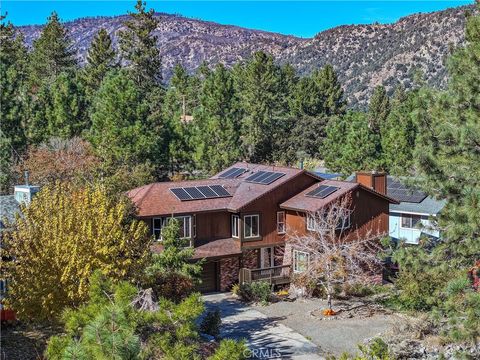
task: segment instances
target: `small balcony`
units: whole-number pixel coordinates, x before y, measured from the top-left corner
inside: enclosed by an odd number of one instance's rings
[[[239,274],[239,284],[247,283],[249,284],[256,281],[265,281],[272,285],[281,285],[290,283],[291,269],[291,265],[283,265],[267,268],[261,268],[253,269],[241,268]]]

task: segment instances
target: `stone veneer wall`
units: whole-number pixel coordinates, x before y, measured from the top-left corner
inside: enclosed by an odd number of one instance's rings
[[[291,245],[288,243],[285,244],[283,251],[283,260],[282,265],[292,265],[293,267],[292,258],[293,250]]]
[[[279,245],[281,246],[275,246],[274,249],[274,266],[279,266],[284,265],[285,247],[284,245]]]
[[[240,267],[240,257],[233,257],[229,258],[224,258],[219,261],[220,269],[220,291],[230,291],[233,284],[238,283],[238,279]]]
[[[250,269],[254,269],[259,268],[259,264],[258,259],[259,255],[259,249],[248,249],[250,250],[245,250],[242,255],[242,267]]]

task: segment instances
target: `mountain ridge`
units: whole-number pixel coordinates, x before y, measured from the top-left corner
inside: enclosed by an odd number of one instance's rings
[[[427,83],[438,88],[445,87],[447,79],[445,60],[454,47],[464,44],[465,12],[474,10],[473,4],[435,12],[414,14],[400,18],[397,22],[389,24],[342,25],[319,32],[313,38],[305,38],[259,30],[249,29],[234,25],[219,24],[211,21],[190,18],[175,14],[155,13],[160,21],[155,33],[164,67],[164,78],[168,80],[174,65],[179,63],[192,73],[203,61],[212,66],[219,62],[229,66],[246,59],[255,51],[264,51],[273,55],[279,64],[291,63],[300,74],[305,74],[328,63],[333,65],[344,87],[346,96],[351,106],[364,107],[375,85],[384,85],[390,94],[400,82],[408,89],[413,86],[415,73],[421,69]],[[113,36],[114,46],[118,44],[117,34],[128,15],[109,17],[104,16],[83,18],[64,22],[76,50],[80,64],[84,63],[89,44],[98,30],[103,27]],[[39,36],[43,25],[27,25],[18,28],[24,33],[28,47]]]

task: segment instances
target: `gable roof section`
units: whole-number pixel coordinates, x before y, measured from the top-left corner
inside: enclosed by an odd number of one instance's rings
[[[281,204],[280,207],[287,210],[292,210],[306,212],[315,212],[332,202],[337,200],[346,194],[358,188],[364,190],[384,199],[389,202],[397,204],[398,202],[394,199],[388,197],[360,184],[351,182],[335,180],[325,180],[313,185],[286,201]],[[338,187],[339,189],[324,198],[319,198],[307,196],[305,195],[322,185]]]
[[[209,179],[174,182],[162,182],[146,185],[129,191],[127,194],[136,205],[138,209],[138,216],[143,217],[197,212],[220,211],[226,211],[237,212],[252,202],[267,194],[279,186],[302,174],[321,180],[321,178],[304,170],[292,168],[253,164],[243,162],[239,162],[223,170]],[[186,187],[206,185],[213,185],[216,184],[222,185],[232,196],[224,198],[205,199],[197,200],[181,201],[173,195],[170,189],[177,187]],[[286,174],[270,184],[258,184],[245,181],[245,179],[259,171],[263,171],[280,172]],[[218,176],[233,167],[247,169],[244,173],[233,179],[222,179]]]

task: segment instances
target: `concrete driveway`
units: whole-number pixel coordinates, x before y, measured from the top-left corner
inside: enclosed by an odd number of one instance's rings
[[[217,307],[220,311],[222,320],[221,333],[221,338],[245,339],[251,352],[251,358],[260,359],[280,359],[303,360],[313,360],[326,359],[319,355],[320,348],[300,334],[294,331],[290,328],[280,323],[282,318],[270,317],[242,303],[231,297],[230,293],[223,293],[219,294],[204,295],[205,304],[208,311]]]

